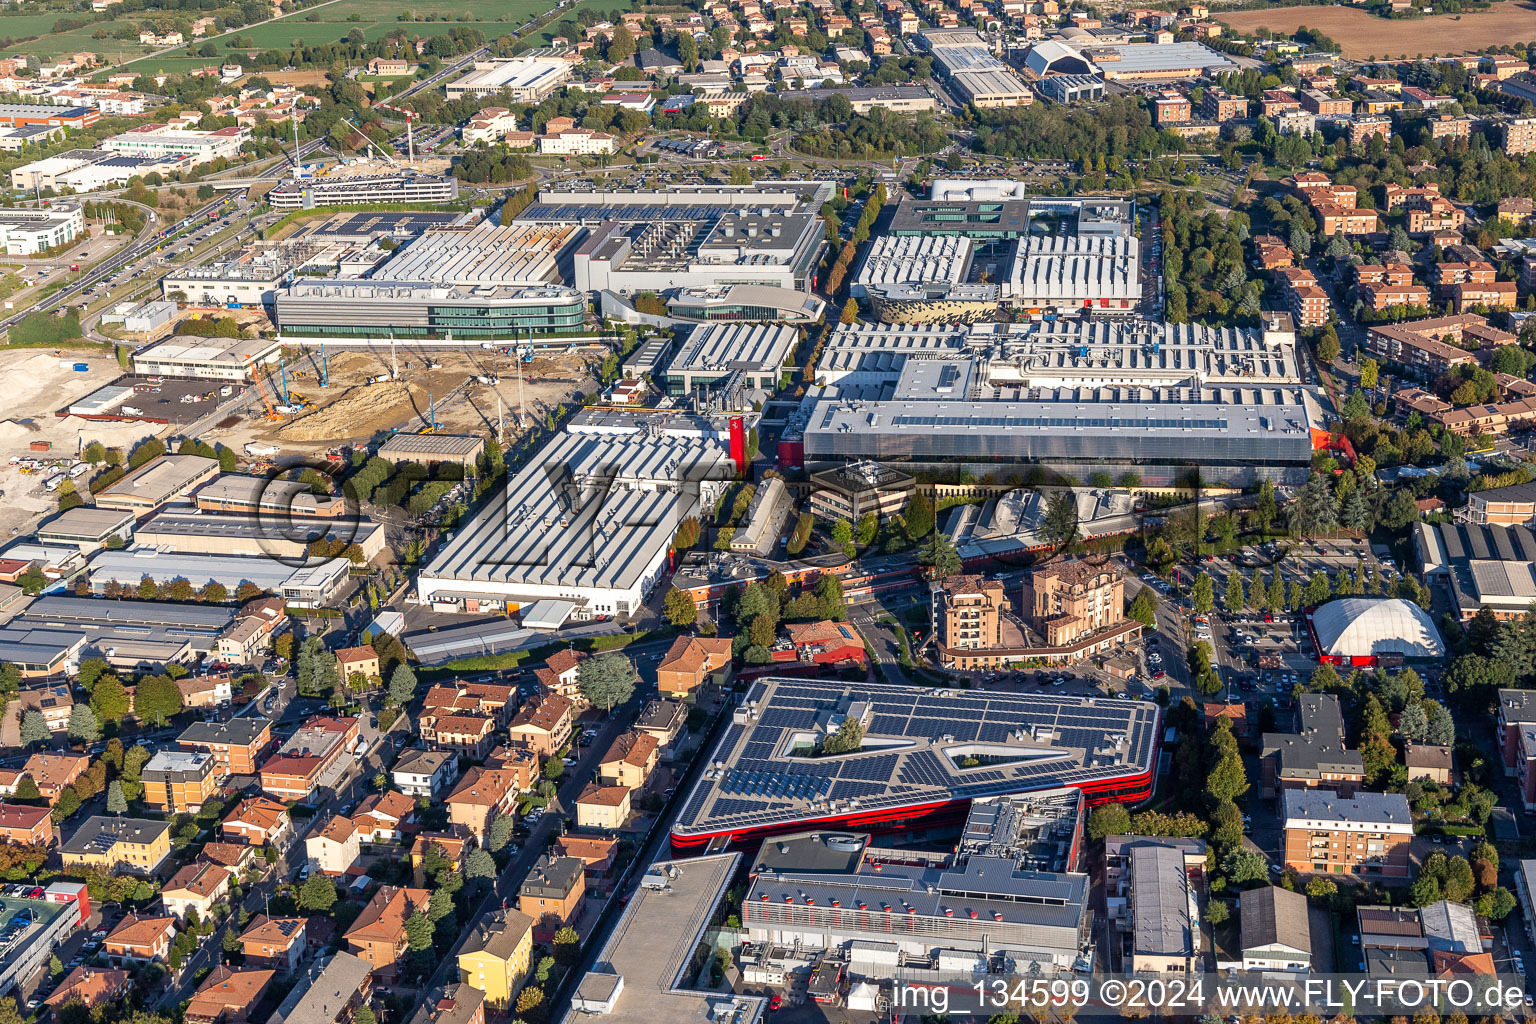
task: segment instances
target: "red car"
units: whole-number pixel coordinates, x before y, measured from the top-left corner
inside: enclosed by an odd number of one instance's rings
[[[780,994],[776,993],[771,996],[768,1005],[768,1012],[774,1012],[779,1010],[782,1003],[782,999]]]
[[[1166,677],[1166,672],[1160,669],[1153,673],[1151,678],[1155,680],[1160,680]]]

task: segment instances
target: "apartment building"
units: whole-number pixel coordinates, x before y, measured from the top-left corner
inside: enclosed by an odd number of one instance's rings
[[[1458,519],[1481,525],[1526,526],[1536,525],[1536,483],[1525,483],[1467,493],[1468,504],[1458,512]]]
[[[519,791],[517,773],[509,769],[478,766],[469,769],[446,800],[451,822],[468,828],[483,844],[488,835],[491,822],[496,816],[513,813]]]
[[[1296,97],[1302,109],[1316,116],[1325,117],[1337,117],[1349,115],[1352,111],[1352,101],[1346,97],[1332,97],[1317,89],[1300,90]]]
[[[578,858],[544,855],[534,866],[525,878],[519,892],[519,909],[536,921],[535,939],[552,934],[576,919],[580,912],[585,893],[584,864]]]
[[[576,824],[580,828],[594,829],[606,832],[615,832],[624,826],[631,814],[631,791],[628,787],[618,785],[606,786],[590,782],[577,798],[575,813]]]
[[[1515,341],[1513,335],[1487,327],[1485,318],[1471,314],[1464,314],[1403,323],[1373,326],[1367,332],[1365,347],[1369,354],[1381,360],[1398,364],[1429,378],[1441,376],[1459,365],[1476,362],[1475,352],[1460,346],[1470,341],[1486,348]]]
[[[305,848],[307,863],[311,871],[333,876],[343,875],[358,861],[361,850],[357,824],[349,817],[335,813],[324,825],[306,837]]]
[[[154,874],[171,853],[171,822],[127,817],[92,816],[60,848],[62,863],[65,870],[85,871],[91,869],[146,875]]]
[[[256,775],[260,761],[271,744],[271,720],[263,716],[245,716],[226,721],[193,723],[177,737],[177,743],[183,750],[204,751],[212,754],[218,769],[217,774],[220,780],[229,775]]]
[[[206,862],[196,862],[183,866],[162,888],[162,900],[165,910],[179,919],[186,919],[188,912],[195,912],[200,920],[208,919],[216,903],[228,895],[232,873],[221,866]]]
[[[1000,647],[1000,620],[1007,603],[1004,586],[1001,581],[987,580],[977,574],[944,577],[936,594],[937,630],[941,651],[979,650]]]
[[[144,766],[141,777],[143,785],[143,802],[168,814],[195,813],[216,792],[218,780],[216,774],[217,763],[212,753],[163,750],[156,753]]]
[[[515,1007],[516,998],[528,977],[535,919],[517,909],[507,908],[494,911],[474,924],[458,956],[461,982],[482,992],[486,1002],[502,1011]]]
[[[706,684],[722,685],[729,676],[732,660],[731,643],[728,638],[691,636],[685,635],[677,638],[657,665],[658,691],[662,694],[684,699]]]
[[[1336,696],[1320,694],[1302,694],[1297,699],[1294,733],[1267,733],[1262,737],[1261,794],[1271,798],[1288,789],[1311,789],[1328,790],[1344,797],[1353,796],[1364,784],[1363,761],[1358,751],[1348,749],[1341,710]]]
[[[1413,832],[1411,810],[1403,794],[1358,793],[1346,798],[1325,790],[1286,789],[1282,794],[1281,808],[1284,825],[1284,864],[1300,873],[1347,874],[1381,878],[1407,878],[1410,874],[1409,848]]]
[[[1524,117],[1508,121],[1499,126],[1499,131],[1501,146],[1507,156],[1520,156],[1536,151],[1536,117]]]
[[[558,694],[540,693],[530,698],[509,722],[508,732],[511,743],[529,747],[539,752],[542,757],[552,756],[569,741],[574,721],[574,704]]]
[[[169,916],[146,916],[129,913],[125,916],[104,940],[102,953],[117,964],[131,963],[145,964],[166,959],[176,932],[176,918]]]
[[[1032,571],[1025,584],[1023,604],[1034,625],[1044,636],[1048,646],[1065,647],[1122,621],[1124,617],[1124,583],[1118,569],[1112,564],[1099,564],[1074,559],[1058,561]]]
[[[36,785],[41,796],[52,806],[56,804],[64,789],[72,785],[89,768],[90,758],[83,754],[63,753],[36,753],[27,759],[21,773],[30,777]]]
[[[428,890],[407,887],[383,886],[374,895],[345,934],[348,951],[371,965],[376,975],[382,972],[387,976],[408,948],[405,927],[406,920],[418,911],[425,913],[431,895]]]

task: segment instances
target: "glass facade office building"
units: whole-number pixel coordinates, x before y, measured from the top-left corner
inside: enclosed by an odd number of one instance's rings
[[[585,295],[572,289],[551,285],[465,288],[417,283],[362,281],[301,280],[276,295],[276,312],[280,331],[285,338],[375,338],[466,339],[509,341],[533,335],[578,333],[586,329],[587,303]]]

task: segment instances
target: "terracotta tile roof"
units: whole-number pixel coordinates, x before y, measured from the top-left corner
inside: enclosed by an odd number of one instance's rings
[[[151,917],[128,914],[112,931],[106,941],[107,947],[137,948],[148,949],[153,947],[166,933],[174,927],[175,918],[168,916]]]
[[[212,842],[205,844],[200,854],[201,859],[228,867],[239,867],[253,856],[254,847],[241,843]]]
[[[51,786],[61,788],[69,783],[89,766],[89,758],[85,755],[38,753],[28,759],[23,769],[23,773],[30,776],[40,789],[45,789]]]
[[[622,761],[642,769],[656,753],[658,745],[654,737],[645,733],[629,732],[618,736],[603,757],[600,763],[604,765]]]
[[[545,693],[531,698],[518,712],[511,721],[511,726],[515,728],[531,727],[546,732],[553,732],[560,722],[569,715],[573,707],[572,702],[559,694]]]
[[[600,786],[594,783],[589,783],[578,798],[577,803],[591,805],[615,807],[620,806],[629,795],[630,788],[622,786]]]
[[[231,876],[230,872],[222,866],[205,862],[199,862],[183,866],[165,885],[163,891],[169,893],[184,891],[205,899],[209,898],[221,888]]]
[[[45,1001],[47,1005],[57,1008],[78,997],[88,1009],[113,1000],[125,991],[130,979],[129,972],[122,970],[82,966],[70,972],[59,986]]]
[[[282,804],[263,795],[242,800],[225,820],[223,824],[241,823],[260,828],[268,832],[275,830],[287,814],[287,808]]]
[[[258,1002],[276,972],[269,970],[235,970],[223,964],[213,970],[197,990],[186,1007],[187,1018],[214,1020],[224,1013],[234,1011],[240,1015]]]
[[[307,920],[303,918],[274,918],[258,914],[251,922],[247,930],[239,936],[243,944],[258,943],[284,949],[290,947],[303,935]]]
[[[471,768],[463,777],[447,799],[448,805],[457,803],[474,806],[497,806],[504,802],[507,796],[517,790],[517,774],[513,769],[475,767]]]
[[[416,809],[416,802],[405,794],[393,791],[370,795],[360,802],[353,817],[371,816],[396,821],[402,821],[412,815]]]
[[[862,646],[862,641],[858,639],[850,623],[822,620],[816,622],[787,624],[785,628],[792,643],[797,646],[810,645],[820,645],[839,646],[850,645]]]
[[[50,808],[8,803],[0,803],[0,828],[31,830],[41,821],[50,816]]]
[[[713,638],[680,636],[674,642],[657,667],[659,671],[672,671],[698,675],[708,670],[708,666],[713,662],[718,664],[720,658],[729,659],[731,652],[731,641],[727,638]]]
[[[350,818],[338,814],[333,816],[320,831],[319,836],[325,839],[338,844],[345,843],[358,831],[357,824]]]
[[[558,674],[563,674],[577,667],[581,660],[581,656],[574,650],[568,648],[558,651],[547,658],[545,664],[548,668]]]
[[[396,942],[403,933],[406,920],[418,909],[425,910],[430,898],[429,890],[404,887],[384,886],[373,896],[346,934],[348,941],[373,941]]]

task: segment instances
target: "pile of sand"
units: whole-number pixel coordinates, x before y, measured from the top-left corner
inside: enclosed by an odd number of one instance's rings
[[[300,442],[328,442],[368,438],[378,431],[397,426],[426,411],[429,401],[428,390],[405,382],[394,381],[350,388],[334,401],[311,413],[300,416],[276,431],[276,436],[282,440]]]

